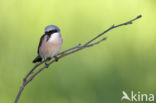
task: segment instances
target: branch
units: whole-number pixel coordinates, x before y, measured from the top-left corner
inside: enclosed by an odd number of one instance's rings
[[[83,45],[79,44],[62,52],[57,55],[58,59],[60,59],[66,56],[74,53],[84,49],[90,47],[94,46],[100,43],[105,40],[106,40],[106,37],[104,37],[101,39],[95,42],[94,41],[98,39],[98,38],[102,36],[109,31],[115,28],[126,25],[134,23],[132,22],[142,17],[140,14],[139,16],[138,16],[135,18],[127,22],[117,25],[113,25],[109,28],[100,34],[95,37],[84,44]],[[55,62],[57,61],[54,59],[52,59],[47,65],[47,66],[45,65],[40,68],[35,72],[33,71],[37,68],[47,61],[48,60],[45,60],[41,62],[40,63],[35,65],[25,77],[23,81],[23,82],[22,86],[21,86],[16,98],[14,103],[17,103],[22,92],[27,84],[31,82],[30,81],[34,79],[34,77],[35,77],[48,66],[48,67]]]

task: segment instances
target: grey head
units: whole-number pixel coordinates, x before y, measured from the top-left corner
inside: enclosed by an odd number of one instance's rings
[[[48,25],[45,29],[45,34],[48,34],[46,33],[51,34],[58,32],[60,32],[60,30],[57,26],[53,25]]]

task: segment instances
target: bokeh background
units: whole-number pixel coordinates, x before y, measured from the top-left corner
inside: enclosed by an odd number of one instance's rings
[[[105,30],[113,24],[119,24],[134,18],[138,15],[143,14],[142,18],[136,21],[131,25],[120,27],[109,32],[105,35],[108,39],[100,44],[76,53],[59,60],[60,61],[52,65],[47,69],[40,73],[24,90],[20,98],[19,103],[121,103],[122,91],[126,91],[129,95],[132,90],[136,93],[139,91],[142,93],[152,93],[156,95],[156,39],[156,0],[80,0],[76,1],[72,0],[0,0],[0,79],[0,103],[13,103],[14,100],[21,85],[23,77],[26,75],[33,66],[32,61],[37,55],[37,48],[40,36],[44,33],[45,26],[52,24],[59,26],[61,30],[64,42],[62,50],[64,50],[74,46],[80,43],[84,43]]]

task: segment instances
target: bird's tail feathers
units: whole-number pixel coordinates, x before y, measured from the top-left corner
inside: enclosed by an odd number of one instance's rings
[[[33,63],[40,62],[42,61],[42,58],[38,55],[33,61]]]

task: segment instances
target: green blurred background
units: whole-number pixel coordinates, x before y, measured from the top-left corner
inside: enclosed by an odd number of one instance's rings
[[[156,94],[156,38],[156,0],[81,0],[77,1],[71,0],[1,0],[0,3],[0,78],[0,103],[13,103],[13,102],[22,83],[23,78],[33,66],[32,61],[37,55],[37,48],[40,36],[44,33],[45,26],[52,24],[57,25],[61,30],[64,42],[62,50],[72,47],[80,43],[84,43],[105,30],[113,24],[119,24],[134,18],[138,15],[143,14],[142,18],[136,21],[131,25],[120,27],[109,32],[105,35],[109,38],[100,44],[68,56],[60,60],[42,72],[28,85],[26,87],[20,98],[19,103],[120,103],[123,89],[130,94],[130,91],[145,93],[149,94],[150,93]]]

